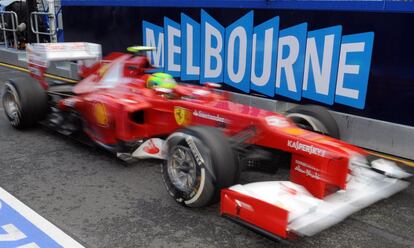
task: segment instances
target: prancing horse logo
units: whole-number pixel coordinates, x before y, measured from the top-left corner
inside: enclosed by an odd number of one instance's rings
[[[181,107],[175,106],[174,109],[174,116],[176,121],[178,125],[185,126],[189,124],[190,124],[192,115],[190,111],[186,109]]]

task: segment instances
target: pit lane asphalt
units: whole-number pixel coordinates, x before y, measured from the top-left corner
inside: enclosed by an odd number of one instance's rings
[[[414,247],[414,186],[410,185],[408,189],[359,212],[339,224],[312,237],[300,239],[291,245],[283,245],[266,239],[219,216],[218,204],[202,209],[189,209],[176,204],[165,190],[162,182],[159,163],[155,161],[142,161],[127,167],[121,162],[102,150],[91,148],[40,127],[25,131],[18,131],[9,126],[0,105],[0,186],[9,192],[87,247],[271,247]],[[276,175],[269,175],[253,172],[242,173],[242,183],[256,181],[286,179],[288,172],[283,170]],[[24,77],[24,73],[0,68],[0,87],[8,79]]]

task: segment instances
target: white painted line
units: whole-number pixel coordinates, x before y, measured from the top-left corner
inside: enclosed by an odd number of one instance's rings
[[[27,236],[18,229],[12,224],[8,224],[1,227],[7,233],[3,234],[0,234],[0,241],[4,241],[2,242],[9,241],[13,241],[23,239],[27,237]]]
[[[57,243],[63,247],[72,248],[85,248],[82,245],[63,232],[63,231],[38,214],[20,201],[2,188],[0,186],[0,200],[4,202],[11,207],[26,219],[47,235]]]

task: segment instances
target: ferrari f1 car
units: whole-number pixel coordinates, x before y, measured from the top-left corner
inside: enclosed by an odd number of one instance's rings
[[[339,140],[340,135],[335,121],[326,109],[315,106],[297,106],[283,115],[230,101],[226,93],[217,89],[218,85],[206,82],[203,86],[176,83],[173,77],[164,73],[151,73],[152,68],[146,57],[122,53],[113,53],[102,59],[100,45],[88,43],[60,43],[56,44],[35,44],[27,47],[27,57],[31,76],[39,81],[8,81],[5,85],[2,99],[5,112],[13,127],[21,129],[40,123],[65,135],[78,138],[84,136],[95,144],[112,152],[124,160],[153,158],[162,160],[162,176],[169,194],[178,202],[189,207],[203,207],[221,199],[221,214],[271,237],[289,238],[290,234],[303,235],[312,235],[340,221],[354,212],[406,188],[409,184],[402,179],[411,176],[391,161],[369,155],[366,151]],[[264,165],[276,168],[286,161],[290,164],[290,181],[258,182],[245,185],[237,184],[241,171],[247,167]],[[77,85],[45,80],[45,73],[50,61],[79,61],[79,73],[82,79]],[[136,47],[130,50],[136,52],[152,48]]]

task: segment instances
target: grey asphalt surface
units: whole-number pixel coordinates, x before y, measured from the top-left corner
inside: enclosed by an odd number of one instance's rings
[[[176,204],[164,189],[161,177],[159,161],[144,161],[128,166],[102,150],[91,148],[40,127],[25,131],[17,131],[8,124],[0,105],[0,186],[9,192],[87,247],[272,247],[414,247],[414,186],[388,199],[384,200],[353,215],[341,223],[312,237],[299,239],[290,245],[280,244],[264,238],[219,216],[219,209],[217,205],[201,209],[189,209]],[[242,182],[286,179],[288,172],[284,169],[276,175],[269,175],[256,172],[247,172],[242,175]],[[0,67],[0,87],[6,79],[23,77],[22,73]]]

